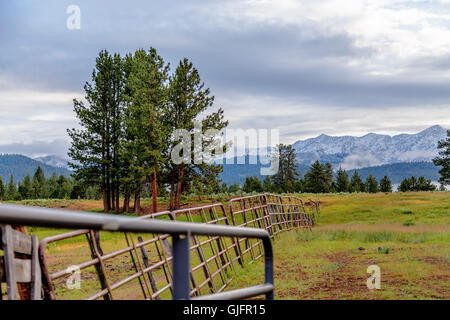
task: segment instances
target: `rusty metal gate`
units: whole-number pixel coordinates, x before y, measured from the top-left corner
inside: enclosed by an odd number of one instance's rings
[[[102,240],[111,238],[112,233],[103,228],[101,233],[90,228],[72,231],[47,237],[41,240],[39,247],[39,259],[42,272],[43,299],[65,299],[68,295],[67,280],[74,275],[74,270],[82,271],[82,280],[91,285],[79,291],[79,299],[169,299],[178,296],[174,290],[174,234],[148,231],[136,234],[125,231],[121,236],[114,236],[114,245],[102,246]],[[258,229],[267,231],[268,238],[272,239],[282,231],[286,231],[296,228],[312,228],[318,208],[311,208],[307,213],[301,200],[297,197],[262,194],[257,196],[241,197],[230,200],[228,213],[221,203],[173,211],[160,212],[136,218],[127,218],[137,221],[156,221],[170,224],[176,222],[190,222],[196,225],[233,226],[243,230]],[[195,298],[207,297],[211,299],[228,296],[220,296],[232,281],[237,270],[268,254],[264,238],[243,234],[239,236],[222,236],[218,234],[209,233],[189,235],[188,252],[189,267],[188,274],[189,296]],[[74,250],[57,250],[71,246]]]

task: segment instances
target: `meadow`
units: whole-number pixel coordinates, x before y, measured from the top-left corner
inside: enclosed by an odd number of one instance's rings
[[[277,299],[450,299],[450,192],[415,192],[411,193],[373,194],[328,194],[319,196],[321,209],[316,226],[311,230],[294,230],[279,234],[274,241],[275,295]],[[59,270],[89,257],[90,253],[84,236],[63,240],[57,245],[49,245],[47,250],[52,270]],[[97,212],[101,212],[102,201],[82,200],[27,200],[20,204]],[[263,262],[259,260],[243,269],[233,268],[233,280],[227,289],[259,284],[264,280]],[[95,271],[93,266],[82,273],[83,290],[69,290],[64,287],[64,278],[59,281],[58,297],[64,299],[84,298],[98,289]],[[112,277],[119,279],[133,272],[130,257],[125,255],[107,264]],[[104,232],[101,237],[102,247],[106,253],[125,247],[123,234]],[[371,265],[378,265],[381,271],[381,290],[369,290],[365,284],[369,275],[366,268]],[[202,198],[184,198],[184,208],[219,201],[226,204],[229,196]],[[134,299],[142,298],[135,289],[138,282],[122,287],[117,298]],[[59,230],[44,228],[28,228],[29,233],[38,235],[39,239],[63,232]],[[298,194],[303,200],[316,199],[316,194]],[[145,214],[151,209],[151,200],[143,200]],[[163,210],[167,201],[161,197],[160,203]],[[219,277],[214,280],[220,285]],[[202,278],[201,271],[196,277]],[[162,273],[154,277],[163,277]]]
[[[281,234],[274,242],[276,299],[450,299],[450,192],[415,193],[371,194],[334,194],[320,196],[321,212],[313,231],[299,230]],[[262,262],[258,262],[240,273],[232,287],[236,288],[256,283],[262,279],[264,272]],[[379,266],[381,273],[381,289],[368,290],[366,282],[369,275],[366,268],[371,265]]]

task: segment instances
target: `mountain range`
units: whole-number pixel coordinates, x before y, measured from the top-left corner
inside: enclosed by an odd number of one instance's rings
[[[44,175],[48,178],[54,173],[58,174],[58,175],[62,174],[66,176],[70,176],[71,172],[67,169],[62,167],[57,167],[50,165],[46,164],[42,162],[23,155],[15,154],[0,154],[0,176],[5,184],[10,180],[10,175],[13,175],[14,179],[16,183],[24,178],[28,173],[32,178],[39,165],[43,169]]]
[[[434,125],[416,134],[401,134],[393,136],[370,133],[361,137],[347,136],[330,136],[323,134],[317,137],[309,139],[296,141],[293,146],[296,152],[297,160],[300,164],[308,165],[317,160],[321,162],[329,162],[336,168],[341,167],[346,170],[390,164],[406,162],[416,162],[431,161],[438,153],[437,146],[437,142],[446,138],[446,129],[438,125]]]
[[[318,160],[322,163],[330,162],[336,171],[340,167],[349,171],[350,176],[355,170],[365,179],[371,172],[379,181],[385,174],[390,177],[393,183],[400,183],[403,179],[412,175],[424,177],[435,181],[439,178],[438,169],[431,161],[438,154],[437,141],[445,140],[447,130],[439,125],[435,125],[415,134],[401,134],[393,136],[370,133],[361,137],[349,136],[331,136],[324,134],[314,138],[296,141],[293,145],[296,155],[299,173],[303,176],[312,163]],[[250,165],[247,161],[246,164],[234,165],[224,165],[224,170],[221,176],[222,180],[228,184],[238,183],[242,184],[246,176],[257,176],[261,179],[265,177],[260,175],[261,164]]]
[[[431,180],[436,181],[438,177],[438,168],[433,165],[431,161],[438,153],[437,142],[446,138],[446,128],[436,125],[415,134],[402,134],[393,136],[370,133],[361,137],[347,136],[331,136],[323,134],[317,137],[298,141],[293,144],[300,174],[304,175],[312,163],[317,160],[323,163],[330,162],[335,169],[342,168],[348,170],[350,175],[356,170],[364,178],[370,173],[380,180],[386,173],[391,179],[393,183],[398,183],[405,178],[413,175],[418,176],[422,175]],[[23,179],[27,173],[33,175],[39,165],[47,177],[54,173],[70,176],[71,172],[68,167],[68,160],[57,156],[51,155],[32,159],[23,155],[0,154],[0,175],[5,183],[12,173],[16,182]],[[261,180],[265,177],[260,175],[261,164],[249,164],[249,158],[257,155],[247,155],[243,164],[238,164],[237,157],[233,164],[225,164],[220,178],[229,185],[235,183],[242,184],[247,176],[258,176]]]

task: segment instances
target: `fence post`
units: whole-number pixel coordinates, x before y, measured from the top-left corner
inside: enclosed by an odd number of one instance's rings
[[[264,248],[265,256],[265,283],[274,285],[274,278],[273,257],[273,250],[271,241],[269,236],[269,238],[264,238],[262,239]],[[266,297],[265,295],[266,300],[273,300],[274,298],[274,292],[273,290],[270,292],[266,293]]]
[[[173,300],[187,299],[191,298],[190,297],[190,266],[189,243],[189,239],[190,235],[188,232],[182,239],[182,235],[175,234],[172,236],[173,242]]]

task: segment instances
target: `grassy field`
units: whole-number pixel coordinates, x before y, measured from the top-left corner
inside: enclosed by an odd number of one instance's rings
[[[320,196],[321,212],[313,231],[299,230],[283,233],[274,240],[276,299],[450,299],[450,192],[421,193],[367,194],[332,194]],[[63,269],[72,264],[87,260],[90,255],[85,236],[80,236],[47,247],[51,272]],[[95,271],[93,267],[82,272],[82,290],[69,290],[64,287],[65,277],[57,281],[59,298],[68,299],[83,298],[99,290]],[[20,202],[22,204],[97,212],[101,212],[101,201],[55,200],[34,200]],[[236,275],[229,289],[262,283],[265,276],[262,260],[244,268],[235,268]],[[106,264],[112,279],[117,281],[134,272],[131,256],[125,255]],[[106,253],[127,246],[123,234],[104,232],[101,237],[102,246]],[[381,272],[381,290],[369,290],[365,284],[369,275],[366,271],[369,265],[379,265]],[[118,291],[116,298],[141,299],[142,295],[136,289],[139,284],[136,280]],[[63,232],[59,230],[43,228],[29,228],[29,233],[38,235],[39,239]],[[227,198],[215,199],[193,199],[185,200],[185,207],[209,203],[219,200],[226,204]],[[148,213],[151,206],[150,200],[144,200],[144,212]],[[302,200],[316,199],[316,195],[300,194]],[[200,268],[194,276],[199,281],[203,280]],[[164,276],[161,269],[155,276],[160,281]],[[220,277],[216,276],[215,285],[220,286]],[[158,256],[151,256],[150,260],[157,261]],[[202,293],[209,293],[206,285]],[[199,263],[193,254],[193,263]],[[166,202],[161,199],[163,209]]]
[[[429,193],[359,194],[326,195],[321,196],[322,210],[316,227],[310,232],[301,230],[282,234],[274,243],[276,298],[281,299],[450,299],[450,194],[446,192]],[[258,262],[240,273],[232,288],[255,284],[262,280],[264,271],[262,262]],[[366,283],[369,276],[366,272],[369,265],[379,265],[381,273],[381,290],[368,290]]]

